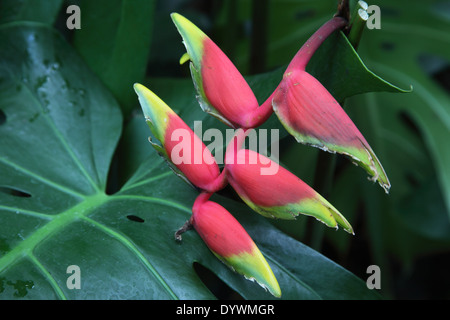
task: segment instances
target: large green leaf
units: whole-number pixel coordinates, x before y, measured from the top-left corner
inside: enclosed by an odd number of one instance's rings
[[[263,289],[229,270],[214,257],[194,231],[183,234],[183,243],[174,241],[174,231],[189,218],[191,206],[197,193],[174,175],[154,151],[140,164],[119,192],[106,195],[108,173],[122,127],[120,108],[111,95],[72,49],[57,33],[45,26],[33,23],[14,23],[0,27],[0,226],[0,299],[22,298],[35,299],[69,298],[75,299],[209,299],[214,297],[201,281],[192,265],[196,261],[212,271],[244,298],[272,298]],[[285,299],[343,299],[378,298],[377,294],[367,289],[365,283],[327,258],[278,231],[263,218],[251,212],[242,204],[217,196],[216,200],[235,213],[264,253],[277,276]],[[69,276],[66,269],[72,265],[79,266],[81,273],[81,289],[68,289],[66,282]]]

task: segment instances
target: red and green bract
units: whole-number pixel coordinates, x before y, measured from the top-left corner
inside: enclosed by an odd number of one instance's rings
[[[161,146],[152,143],[155,148],[170,163],[173,168],[183,176],[186,180],[195,186],[203,190],[214,192],[219,188],[223,180],[218,166],[214,158],[208,149],[201,140],[177,114],[149,89],[139,84],[135,84],[134,88],[138,96],[146,120],[154,136],[161,142]]]
[[[256,280],[258,284],[269,290],[275,297],[281,297],[281,291],[278,283],[268,263],[252,239],[241,225],[225,208],[218,204],[208,200],[210,194],[204,194],[199,196],[194,204],[190,221],[207,246],[217,258],[229,266],[235,271],[252,280]]]
[[[193,81],[197,90],[199,102],[203,110],[216,117],[228,125],[235,128],[251,128],[256,127],[263,123],[273,112],[271,105],[271,96],[260,107],[253,92],[244,78],[235,66],[220,48],[204,33],[191,22],[187,19],[177,13],[173,13],[171,17],[181,35],[182,35],[189,59],[191,60],[190,68]]]
[[[346,232],[353,233],[352,227],[340,212],[318,193],[296,176],[272,160],[253,151],[241,148],[248,130],[262,125],[274,111],[287,131],[300,142],[332,152],[344,154],[367,171],[387,192],[391,186],[382,166],[366,140],[339,104],[318,80],[304,70],[317,49],[329,35],[345,26],[348,22],[340,17],[333,17],[314,33],[295,55],[280,82],[266,101],[260,105],[248,84],[230,60],[212,40],[191,22],[175,12],[171,17],[183,39],[187,52],[181,59],[181,63],[191,59],[190,69],[198,100],[203,110],[216,117],[228,125],[239,130],[226,149],[224,168],[221,173],[209,150],[180,117],[153,93],[142,85],[136,84],[135,89],[148,124],[153,133],[162,145],[153,144],[156,150],[167,159],[176,172],[199,189],[200,193],[193,205],[192,215],[187,224],[176,233],[176,238],[181,239],[180,234],[193,226],[214,255],[231,268],[247,278],[255,280],[277,297],[281,296],[281,290],[269,265],[251,238],[235,218],[222,206],[209,200],[211,195],[225,186],[228,182],[247,205],[260,214],[272,218],[293,219],[300,214],[312,216],[331,227],[341,226]]]
[[[273,99],[273,106],[276,114],[288,132],[296,138],[299,142],[317,147],[327,151],[340,153],[348,156],[357,164],[365,169],[387,192],[390,187],[390,183],[380,162],[366,140],[339,104],[320,82],[304,70],[294,70],[285,74],[283,79]]]
[[[272,218],[290,219],[294,219],[300,214],[312,216],[324,223],[328,226],[336,228],[340,226],[349,233],[353,233],[352,227],[339,211],[335,208],[323,197],[303,181],[289,171],[270,159],[251,150],[241,149],[236,152],[234,156],[226,156],[226,164],[225,168],[228,181],[244,202],[255,211],[264,216]],[[226,153],[230,152],[229,148]]]

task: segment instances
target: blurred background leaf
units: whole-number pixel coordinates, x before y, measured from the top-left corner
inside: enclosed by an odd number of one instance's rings
[[[50,25],[54,24],[61,10],[64,0],[34,1],[36,0],[4,0],[0,2],[0,23],[3,23],[15,21],[32,21],[39,22]]]

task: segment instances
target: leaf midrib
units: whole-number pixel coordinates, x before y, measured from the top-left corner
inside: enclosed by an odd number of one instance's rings
[[[46,239],[71,223],[90,213],[91,212],[100,205],[106,202],[106,195],[102,193],[99,193],[92,196],[86,197],[84,201],[61,213],[56,215],[46,224],[33,233],[2,257],[0,259],[0,270],[4,270],[13,264],[22,257],[27,255],[31,255],[35,248]]]
[[[44,225],[18,244],[10,251],[0,258],[0,271],[3,271],[10,267],[23,258],[29,258],[37,267],[49,282],[57,294],[61,299],[66,299],[61,289],[55,280],[51,276],[47,269],[40,263],[33,253],[36,247],[50,237],[69,225],[76,221],[83,220],[94,226],[101,231],[106,233],[119,241],[137,257],[167,292],[172,299],[179,299],[178,297],[151,263],[138,249],[133,242],[118,232],[90,218],[89,215],[101,206],[109,202],[126,199],[131,200],[143,200],[171,206],[175,207],[184,211],[189,210],[183,206],[171,203],[163,199],[142,196],[120,195],[115,195],[109,196],[102,192],[86,197],[84,200],[71,208],[50,218],[49,222]],[[46,214],[45,218],[49,218]]]

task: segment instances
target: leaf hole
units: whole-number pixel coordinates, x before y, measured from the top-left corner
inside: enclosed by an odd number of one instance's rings
[[[201,263],[194,262],[193,265],[194,270],[200,279],[203,283],[211,292],[215,296],[220,300],[243,300],[242,296],[232,289],[216,275],[211,271],[207,268],[200,264]]]
[[[0,186],[0,192],[4,193],[5,194],[11,195],[16,197],[29,198],[31,197],[31,194],[25,191],[15,188],[7,186]]]
[[[127,215],[127,219],[130,219],[128,220],[141,223],[145,222],[145,220],[135,215]]]
[[[0,109],[0,125],[3,125],[6,121],[6,115],[3,110]]]

